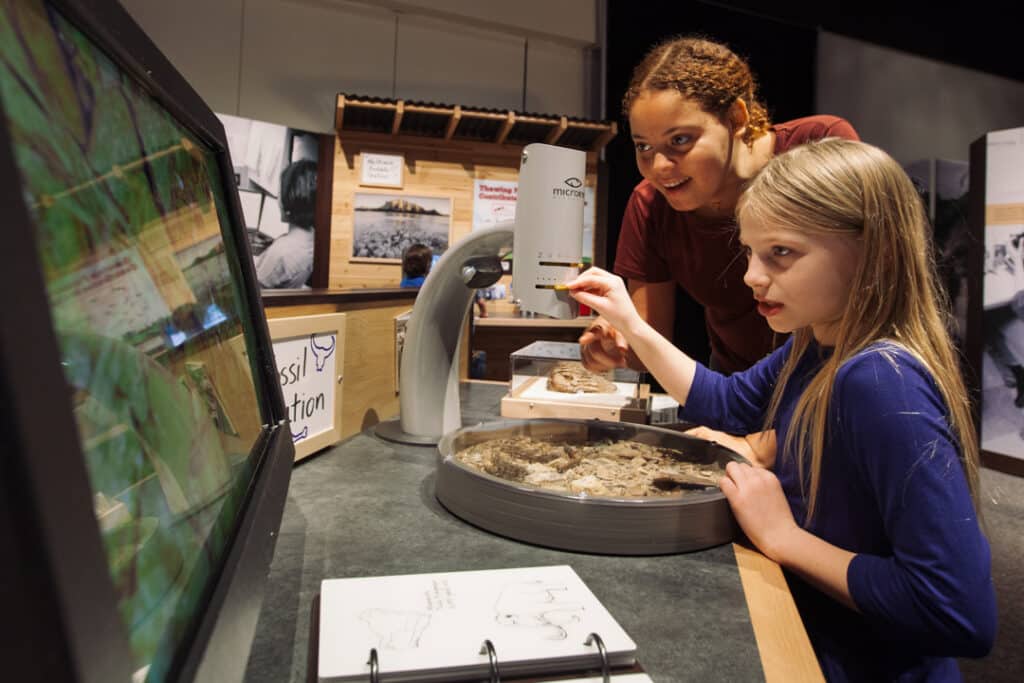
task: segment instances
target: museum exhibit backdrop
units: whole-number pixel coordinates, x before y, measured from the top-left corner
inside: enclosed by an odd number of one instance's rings
[[[988,133],[985,137],[984,202],[984,247],[981,308],[982,346],[980,374],[981,384],[981,446],[984,451],[1014,458],[1024,458],[1024,170],[1024,127]]]
[[[266,289],[290,289],[309,287],[313,266],[314,220],[316,201],[319,134],[273,123],[218,113],[218,117],[224,125],[250,244],[260,286]]]

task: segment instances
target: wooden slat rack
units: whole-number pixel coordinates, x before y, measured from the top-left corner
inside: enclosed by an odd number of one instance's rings
[[[336,98],[335,129],[339,132],[374,133],[397,137],[412,136],[435,139],[440,142],[460,141],[520,146],[538,142],[598,152],[617,134],[617,122],[586,120],[567,116],[496,110],[459,105],[452,105],[377,98],[342,93]]]

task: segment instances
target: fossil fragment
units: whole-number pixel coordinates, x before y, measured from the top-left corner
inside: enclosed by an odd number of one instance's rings
[[[602,376],[591,372],[584,368],[580,362],[567,361],[556,364],[548,374],[547,389],[565,393],[615,393],[618,389],[613,382]]]
[[[669,496],[696,490],[715,488],[724,471],[720,465],[688,462],[685,454],[678,450],[653,446],[632,441],[615,441],[599,443],[577,443],[549,442],[522,436],[518,436],[481,442],[456,452],[454,457],[472,468],[508,480],[541,488],[577,494],[612,497],[635,496]]]

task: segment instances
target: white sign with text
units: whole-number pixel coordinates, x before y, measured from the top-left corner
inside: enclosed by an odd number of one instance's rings
[[[515,214],[518,185],[517,181],[488,180],[475,179],[474,183],[473,218],[472,229],[475,230],[492,226],[500,222],[514,220]]]
[[[341,385],[344,354],[344,314],[337,313],[292,318],[272,319],[268,321],[278,374],[297,458],[301,458],[340,440]]]
[[[362,152],[361,157],[361,185],[370,186],[399,188],[403,187],[403,179],[404,155],[400,155]]]

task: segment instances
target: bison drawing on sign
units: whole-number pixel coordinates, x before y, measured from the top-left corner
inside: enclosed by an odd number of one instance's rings
[[[310,347],[314,355],[317,372],[322,372],[327,361],[334,352],[336,345],[336,339],[333,335],[329,337],[329,343],[322,345],[317,343],[316,334],[310,336]]]

